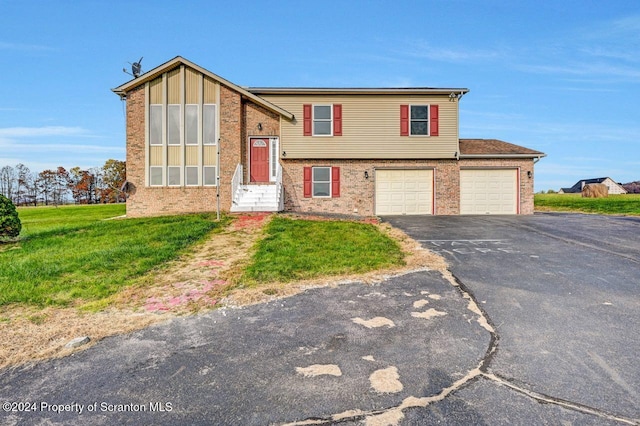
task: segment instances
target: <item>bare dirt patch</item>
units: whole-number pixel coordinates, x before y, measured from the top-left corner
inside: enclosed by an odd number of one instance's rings
[[[222,306],[238,306],[259,303],[296,294],[309,288],[324,286],[335,286],[356,281],[367,283],[380,282],[392,276],[415,270],[437,270],[448,276],[447,265],[442,257],[421,247],[416,241],[389,225],[370,220],[382,232],[398,242],[405,253],[405,266],[375,271],[360,275],[335,276],[292,283],[273,283],[252,289],[231,289],[253,253],[252,248],[263,233],[263,228],[272,216],[265,214],[238,215],[225,230],[215,233],[203,243],[191,248],[191,253],[146,276],[137,283],[112,297],[107,306],[95,306],[90,310],[73,307],[66,308],[52,307],[41,308],[18,306],[5,307],[0,314],[0,368],[49,358],[66,356],[75,351],[86,349],[107,336],[131,332],[174,317]],[[79,336],[90,336],[90,343],[75,349],[65,348],[66,343]],[[300,216],[301,219],[327,220],[320,217]]]

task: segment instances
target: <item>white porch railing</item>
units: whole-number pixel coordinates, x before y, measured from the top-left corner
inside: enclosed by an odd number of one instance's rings
[[[238,189],[243,182],[243,166],[239,163],[237,166],[232,179],[232,203],[236,205],[237,201]]]
[[[282,179],[282,167],[278,165],[277,169],[276,180],[276,198],[278,209],[278,211],[283,211],[284,209],[284,201]]]

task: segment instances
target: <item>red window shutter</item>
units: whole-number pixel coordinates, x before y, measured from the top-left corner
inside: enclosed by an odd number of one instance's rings
[[[336,136],[342,136],[342,105],[340,104],[334,104],[333,107],[333,135]]]
[[[400,105],[400,135],[403,136],[408,136],[409,134],[409,105]]]
[[[303,172],[303,185],[304,197],[309,199],[312,195],[312,168],[310,167],[304,167]]]
[[[331,169],[332,191],[332,197],[336,198],[341,196],[340,195],[340,168],[338,167],[332,167]]]
[[[303,107],[303,128],[304,136],[311,136],[312,134],[312,105],[310,104],[304,104]]]
[[[439,134],[439,112],[438,105],[430,105],[430,135],[433,136],[438,136]]]

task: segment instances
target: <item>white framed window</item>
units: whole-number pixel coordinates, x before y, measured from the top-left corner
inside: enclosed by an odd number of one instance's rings
[[[217,184],[216,179],[216,167],[214,166],[204,166],[203,169],[203,184],[206,186],[214,186]]]
[[[312,167],[312,197],[331,197],[331,167]]]
[[[196,166],[186,166],[185,169],[185,182],[187,186],[196,186],[199,184],[198,173],[198,169],[200,169]]]
[[[415,136],[429,136],[429,105],[410,105],[410,135]]]
[[[199,109],[199,105],[195,104],[186,104],[185,107],[185,145],[198,145],[198,127]]]
[[[162,105],[152,104],[149,110],[149,141],[150,145],[163,145],[162,136]]]
[[[332,105],[313,105],[313,136],[333,136],[333,111]]]
[[[180,171],[181,173],[181,167],[177,166],[170,166],[168,167],[167,178],[167,185],[170,186],[180,186],[181,184]]]
[[[217,143],[216,130],[216,104],[203,104],[203,145],[214,145]]]
[[[180,129],[181,117],[181,105],[177,104],[169,104],[167,111],[167,141],[168,145],[180,145],[181,141]]]
[[[163,170],[164,168],[160,166],[151,166],[150,169],[150,173],[149,180],[150,186],[162,186],[163,184]]]

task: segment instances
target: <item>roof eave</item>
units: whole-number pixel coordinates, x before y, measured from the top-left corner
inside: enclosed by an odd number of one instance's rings
[[[303,94],[316,95],[345,94],[358,94],[365,95],[388,94],[424,94],[447,95],[455,94],[456,95],[464,95],[470,91],[466,88],[373,88],[328,88],[282,87],[251,87],[246,90],[252,93],[259,95],[299,95]]]
[[[543,153],[532,153],[530,154],[460,154],[459,158],[462,159],[478,159],[478,158],[482,159],[503,158],[542,158],[547,156]]]
[[[231,82],[211,72],[180,56],[177,56],[171,60],[120,86],[111,90],[122,98],[130,90],[156,78],[168,69],[175,67],[176,65],[183,64],[200,72],[225,85],[240,93],[247,98],[284,117],[289,120],[293,120],[295,115],[269,102],[250,92],[246,89]]]

